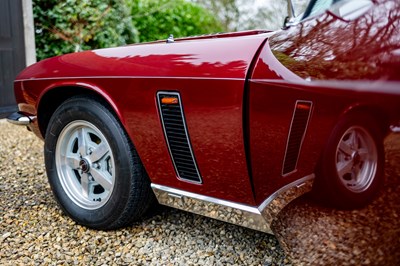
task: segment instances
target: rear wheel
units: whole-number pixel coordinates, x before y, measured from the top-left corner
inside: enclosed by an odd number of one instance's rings
[[[376,194],[383,182],[384,172],[384,151],[382,134],[377,123],[368,117],[360,114],[352,114],[345,117],[335,128],[332,133],[327,146],[322,156],[318,169],[315,184],[314,193],[321,199],[334,206],[348,209],[360,207],[371,201]]]
[[[64,102],[55,112],[50,120],[45,139],[45,161],[48,178],[55,197],[63,210],[79,224],[98,229],[112,229],[126,226],[142,216],[153,201],[153,196],[150,186],[150,181],[133,146],[124,130],[113,114],[101,103],[88,97],[75,97]]]

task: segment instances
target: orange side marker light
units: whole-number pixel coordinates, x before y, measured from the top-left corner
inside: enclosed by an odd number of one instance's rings
[[[309,104],[305,104],[299,103],[298,105],[297,103],[296,109],[305,110],[310,110],[311,106]]]
[[[161,103],[164,104],[170,105],[171,104],[177,104],[179,103],[178,98],[174,97],[165,97],[161,99]]]

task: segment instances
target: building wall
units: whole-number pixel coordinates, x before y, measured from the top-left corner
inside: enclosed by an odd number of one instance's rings
[[[17,109],[14,97],[13,86],[13,80],[22,69],[36,61],[34,33],[34,28],[32,10],[32,0],[0,0],[0,118]]]

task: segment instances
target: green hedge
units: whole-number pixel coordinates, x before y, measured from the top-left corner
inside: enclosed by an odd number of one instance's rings
[[[131,43],[165,39],[171,34],[177,37],[211,33],[222,31],[221,23],[208,11],[198,5],[182,0],[162,0],[158,1],[154,0],[33,0],[33,10],[35,23],[36,49],[38,60],[57,55],[84,50],[117,46]]]

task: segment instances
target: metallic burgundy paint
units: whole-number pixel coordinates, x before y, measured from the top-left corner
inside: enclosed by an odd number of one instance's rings
[[[71,92],[78,88],[92,91],[102,96],[113,108],[132,140],[153,183],[208,196],[253,206],[258,205],[269,196],[283,186],[313,172],[321,152],[332,129],[342,116],[353,109],[368,108],[378,119],[396,123],[400,118],[400,47],[399,32],[400,10],[398,1],[379,1],[373,9],[354,21],[345,21],[328,12],[273,34],[260,31],[179,40],[171,44],[160,42],[90,51],[61,56],[42,61],[24,70],[17,78],[15,85],[16,97],[21,111],[36,115],[41,100],[47,92],[66,87]],[[176,91],[180,92],[191,142],[203,180],[201,186],[177,180],[166,145],[155,98],[158,91]],[[297,171],[282,178],[282,164],[294,106],[297,100],[313,101],[313,108],[309,125],[300,154]],[[38,113],[39,121],[43,114]]]
[[[19,105],[24,110],[36,108],[41,98],[47,91],[60,86],[77,86],[96,91],[111,103],[134,143],[149,175],[153,183],[174,187],[196,193],[243,203],[250,205],[255,205],[248,172],[244,144],[242,116],[245,78],[255,53],[268,34],[262,34],[230,38],[208,39],[200,41],[184,41],[171,44],[162,43],[106,49],[66,55],[42,61],[21,73],[17,79],[24,84],[24,93],[29,95],[24,99],[28,105]],[[201,186],[177,180],[168,152],[163,133],[155,98],[156,92],[161,91],[180,91],[192,145],[204,182]]]
[[[260,202],[279,188],[313,171],[332,129],[342,116],[353,109],[369,110],[379,120],[393,123],[400,118],[400,44],[400,4],[395,1],[383,1],[355,21],[345,21],[328,12],[316,18],[307,20],[286,30],[280,31],[269,38],[258,59],[250,81],[249,112],[250,143],[251,161],[256,202]],[[282,163],[293,110],[296,100],[306,100],[314,103],[314,109],[300,155],[297,172],[284,177],[281,176]]]

